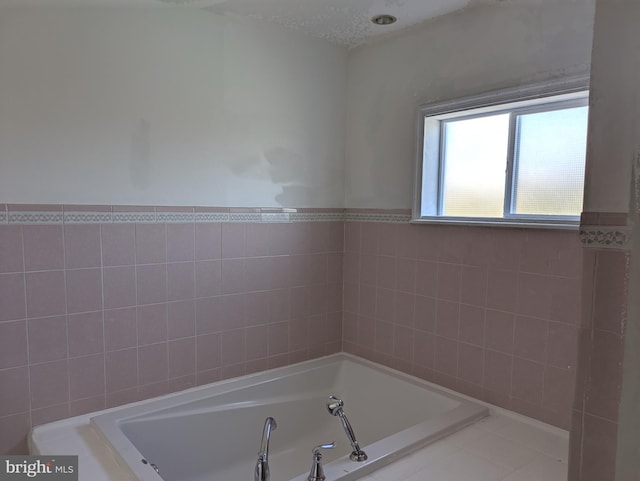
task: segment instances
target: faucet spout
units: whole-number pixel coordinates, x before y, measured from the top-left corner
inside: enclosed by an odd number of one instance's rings
[[[360,462],[366,461],[368,458],[367,454],[361,449],[355,435],[354,431],[345,414],[343,409],[344,401],[330,394],[327,406],[329,413],[340,418],[343,428],[348,438],[352,448],[352,452],[349,458],[353,461]]]
[[[268,461],[269,445],[271,431],[277,429],[277,423],[273,417],[266,417],[264,425],[260,448],[254,474],[254,481],[269,481],[270,477],[270,473]]]

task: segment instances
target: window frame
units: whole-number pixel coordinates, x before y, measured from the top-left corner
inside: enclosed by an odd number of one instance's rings
[[[561,229],[577,229],[579,225],[579,216],[517,214],[512,211],[515,175],[518,171],[514,168],[516,127],[515,123],[518,115],[576,107],[588,105],[589,78],[586,74],[525,86],[499,90],[453,100],[424,104],[418,109],[417,126],[417,143],[411,223],[429,223],[556,228]],[[441,126],[443,122],[501,114],[510,111],[510,124],[507,166],[505,174],[505,188],[503,217],[455,217],[442,215],[443,180],[443,151],[444,130]],[[474,111],[465,116],[464,111]],[[555,98],[544,102],[549,96]]]

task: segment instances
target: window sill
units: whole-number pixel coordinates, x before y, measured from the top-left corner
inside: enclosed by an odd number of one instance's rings
[[[432,224],[455,225],[467,226],[490,227],[521,228],[541,229],[562,230],[569,230],[578,231],[580,226],[579,220],[570,220],[552,221],[545,219],[533,219],[529,220],[517,219],[483,218],[441,217],[420,217],[409,220],[413,224]]]

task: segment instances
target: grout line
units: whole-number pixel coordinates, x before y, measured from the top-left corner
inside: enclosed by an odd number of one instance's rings
[[[107,372],[106,365],[107,361],[106,356],[107,351],[106,346],[106,329],[105,306],[104,283],[104,276],[105,268],[103,258],[104,249],[103,244],[103,225],[102,223],[98,225],[99,233],[100,264],[101,274],[101,291],[102,307],[101,311],[102,323],[102,346],[103,350],[102,354],[103,360],[103,390],[105,402],[106,407],[107,383]]]
[[[167,383],[167,387],[168,389],[169,371],[170,373],[169,364],[168,320],[169,285],[169,271],[168,267],[169,255],[169,227],[167,223],[164,223],[165,247],[165,296],[164,300],[165,324],[165,331],[166,335],[164,341],[165,345],[166,363],[166,368],[165,377],[163,381]],[[157,215],[157,207],[156,209],[156,217]]]
[[[134,226],[134,253],[133,251],[134,259],[134,274],[135,306],[133,306],[135,310],[135,319],[136,341],[134,346],[136,353],[136,382],[135,386],[136,394],[136,400],[138,397],[138,391],[140,375],[139,370],[139,353],[138,349],[139,339],[138,314],[138,268],[137,259],[138,237],[138,222]],[[155,213],[155,207],[154,209],[154,215]]]
[[[65,308],[64,311],[66,335],[66,359],[65,359],[67,367],[67,384],[68,382],[67,391],[67,403],[69,403],[71,399],[71,374],[69,360],[69,333],[68,310],[68,303],[67,268],[67,263],[66,246],[67,238],[64,224],[61,226],[62,244],[63,265],[62,272],[63,270],[64,293],[64,304]]]
[[[486,386],[487,366],[487,348],[486,344],[487,338],[487,332],[486,319],[487,309],[486,307],[488,298],[489,284],[489,267],[484,270],[484,278],[483,282],[484,290],[484,295],[482,311],[482,338],[483,360],[482,387],[483,390],[489,390]]]
[[[23,272],[22,273],[24,289],[24,302],[26,341],[26,347],[27,363],[26,367],[27,377],[27,393],[28,397],[27,401],[28,413],[28,419],[30,428],[33,427],[31,382],[31,364],[29,342],[30,342],[29,335],[29,327],[28,304],[26,277],[26,251],[24,237],[24,230],[22,226],[20,226],[20,230],[22,253]]]
[[[516,323],[517,315],[514,311],[513,316],[513,330],[512,334],[511,345],[513,349],[510,354],[511,360],[511,371],[509,391],[508,397],[510,402],[514,398],[513,391],[514,381],[515,361],[516,331]],[[515,306],[514,310],[518,310],[518,295],[520,284],[520,272],[518,269],[516,277],[516,293]],[[520,257],[518,257],[518,265],[520,265]]]
[[[197,276],[197,226],[194,222],[193,231],[193,300],[190,301],[192,305],[193,311],[194,357],[194,362],[193,366],[194,372],[194,384],[197,385],[197,373],[198,351],[196,321],[197,323],[196,314],[196,301],[198,289]],[[169,340],[169,326],[167,326],[167,337]],[[182,319],[181,323],[185,321]],[[169,317],[167,314],[167,320]]]
[[[458,288],[456,305],[457,315],[457,322],[456,345],[457,350],[456,361],[456,378],[461,381],[470,383],[469,382],[461,378],[460,371],[460,348],[461,340],[460,342],[461,319],[461,295],[462,273],[462,268],[458,268],[458,280],[457,278]]]

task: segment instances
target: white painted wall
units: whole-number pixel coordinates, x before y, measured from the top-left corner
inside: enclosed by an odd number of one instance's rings
[[[0,14],[0,203],[82,203],[247,206],[342,207],[343,198],[346,72],[347,51],[288,29],[221,16],[194,9],[3,8]]]
[[[636,136],[640,125],[640,95],[637,76],[640,71],[640,36],[637,31],[640,20],[640,3],[636,0],[598,0],[597,14],[594,29],[594,42],[592,59],[589,140],[587,171],[585,182],[585,211],[628,212],[630,199],[631,169],[636,153],[640,147],[640,139]]]
[[[416,147],[416,115],[418,107],[426,102],[456,98],[501,88],[517,86],[567,75],[589,73],[594,9],[593,0],[583,0],[557,5],[516,7],[480,6],[436,19],[400,36],[354,50],[350,52],[347,97],[346,208],[411,208],[414,162]]]

